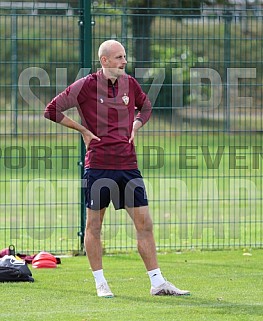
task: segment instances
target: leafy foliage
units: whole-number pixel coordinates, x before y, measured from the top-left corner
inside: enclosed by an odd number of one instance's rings
[[[164,84],[160,84],[161,88],[160,93],[157,98],[154,104],[155,107],[172,106],[172,98],[173,82],[173,72],[175,77],[182,78],[183,90],[183,106],[193,102],[202,100],[202,97],[193,96],[195,90],[192,90],[190,97],[190,86],[191,68],[195,67],[208,61],[207,57],[199,56],[191,50],[188,46],[168,47],[164,45],[155,44],[151,46],[151,50],[153,59],[151,72],[150,77],[155,79],[160,71],[159,67],[160,68],[164,68],[165,72],[165,77]],[[204,86],[202,93],[207,96],[209,95],[209,86]],[[146,90],[148,90],[146,83],[145,84]]]

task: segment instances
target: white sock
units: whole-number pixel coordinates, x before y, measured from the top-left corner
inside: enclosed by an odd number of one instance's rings
[[[151,284],[153,287],[157,287],[164,283],[165,283],[165,279],[164,279],[160,270],[160,268],[158,268],[147,272],[149,276],[151,283]]]
[[[105,278],[103,273],[103,269],[95,271],[92,271],[95,281],[96,285],[96,287],[102,283],[106,282],[107,283],[106,279]]]

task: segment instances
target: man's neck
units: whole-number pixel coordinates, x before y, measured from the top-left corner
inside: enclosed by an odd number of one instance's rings
[[[102,69],[102,73],[106,79],[110,80],[112,83],[113,84],[116,82],[117,78],[118,77],[114,77],[108,73],[105,69]]]

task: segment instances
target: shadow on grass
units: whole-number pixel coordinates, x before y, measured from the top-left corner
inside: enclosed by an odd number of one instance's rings
[[[116,299],[120,298],[123,301],[128,301],[132,304],[133,302],[138,304],[140,302],[144,304],[150,305],[152,304],[156,307],[156,303],[160,303],[164,307],[169,307],[174,308],[176,303],[177,308],[181,307],[184,308],[198,308],[213,309],[213,313],[219,314],[238,315],[263,316],[263,304],[244,304],[227,301],[222,300],[218,299],[212,300],[207,300],[197,297],[193,295],[181,297],[168,296],[148,297],[150,298],[142,297],[136,298],[132,296],[122,295],[115,298]]]

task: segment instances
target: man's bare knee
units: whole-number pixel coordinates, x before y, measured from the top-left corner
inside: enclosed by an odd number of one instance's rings
[[[86,225],[86,236],[90,235],[96,238],[100,238],[101,232],[101,225],[100,223],[96,223],[92,222],[94,223],[88,221]]]
[[[100,239],[101,232],[103,219],[105,211],[105,209],[99,210],[100,211],[95,211],[88,209],[87,212],[87,216],[86,229],[85,234],[93,237],[97,239]]]

